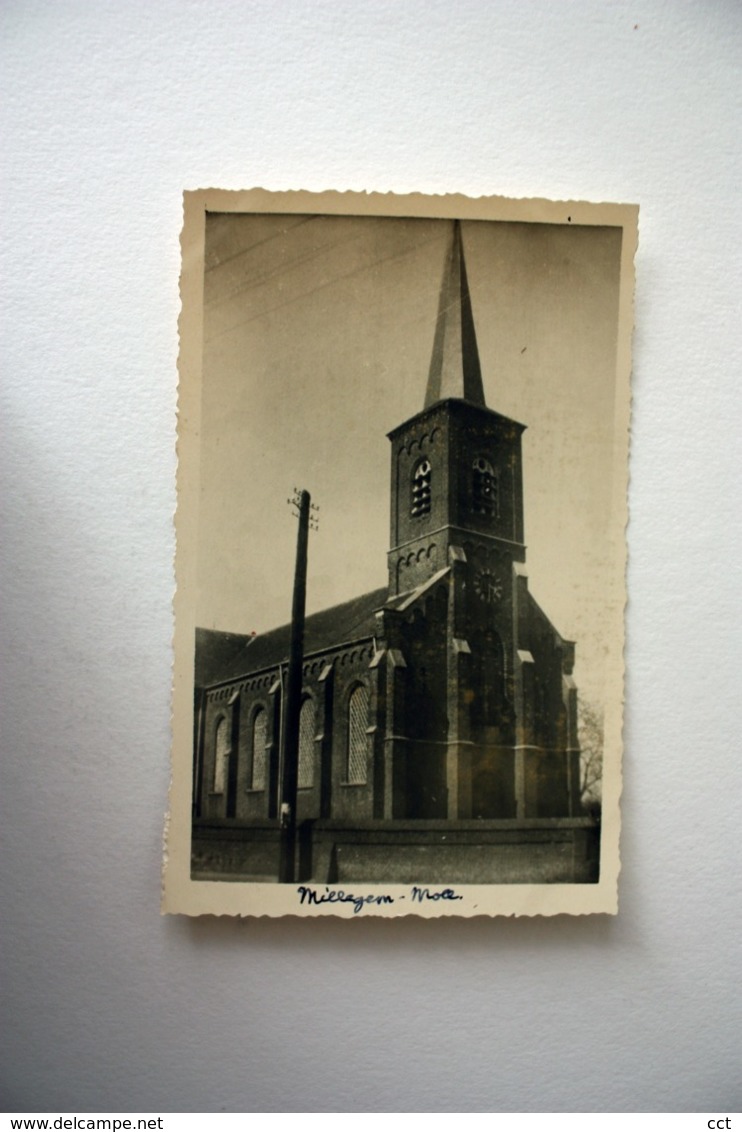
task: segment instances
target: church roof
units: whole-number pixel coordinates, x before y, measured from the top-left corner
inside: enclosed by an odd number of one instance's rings
[[[460,222],[456,220],[453,226],[453,235],[442,283],[436,327],[425,400],[425,409],[445,399],[457,398],[485,408],[485,400],[477,344],[463,250]]]
[[[201,628],[196,628],[195,664],[195,686],[204,687],[216,681],[231,659],[241,651],[252,638],[248,635]]]
[[[290,638],[290,623],[265,633],[249,637],[200,629],[196,630],[196,684],[201,687],[211,684],[222,683],[275,666],[288,660]],[[304,655],[325,651],[345,643],[371,637],[375,630],[374,613],[385,605],[389,594],[386,586],[351,600],[308,616],[305,622]],[[202,661],[198,651],[203,646],[216,661],[221,647],[214,637],[232,638],[231,642],[224,642],[220,666]],[[199,684],[198,671],[206,673],[209,677]]]

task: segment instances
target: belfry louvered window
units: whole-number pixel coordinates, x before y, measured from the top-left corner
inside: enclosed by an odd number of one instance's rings
[[[313,786],[314,772],[315,719],[314,702],[308,696],[303,702],[300,710],[299,729],[298,774],[298,788],[307,788]]]
[[[368,718],[368,692],[366,686],[358,685],[350,695],[348,705],[348,749],[347,782],[353,784],[364,784],[367,780]]]
[[[265,709],[259,708],[254,717],[252,731],[252,746],[251,779],[250,785],[253,790],[265,790],[266,770],[267,716]]]
[[[474,460],[472,468],[472,506],[475,513],[493,516],[499,515],[499,485],[497,476],[490,462],[481,456]]]
[[[228,760],[230,753],[230,747],[228,722],[225,717],[221,717],[216,727],[215,740],[215,758],[213,788],[214,793],[223,793],[226,785]]]
[[[414,518],[430,513],[431,507],[431,466],[429,460],[423,458],[416,466],[413,474],[411,500],[411,513]]]

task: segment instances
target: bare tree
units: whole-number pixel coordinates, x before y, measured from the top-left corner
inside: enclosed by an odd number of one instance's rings
[[[596,816],[600,814],[602,799],[602,781],[604,733],[602,712],[593,705],[580,701],[578,720],[578,736],[580,748],[581,794],[582,804],[588,812]]]

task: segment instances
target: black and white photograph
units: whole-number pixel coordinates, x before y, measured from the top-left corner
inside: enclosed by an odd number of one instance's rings
[[[631,278],[637,210],[615,206],[395,198],[393,204],[332,194],[330,210],[307,194],[251,194],[248,208],[232,194],[186,194],[182,320],[173,786],[165,890],[165,909],[263,914],[422,915],[614,910],[618,852]]]
[[[466,1116],[532,1131],[608,1129],[646,1113],[658,1132],[740,1132],[740,802],[740,515],[741,3],[467,0],[236,0],[140,3],[11,0],[3,6],[4,165],[2,456],[2,744],[4,1109],[17,1125],[217,1131],[280,1114],[380,1113],[405,1123]]]

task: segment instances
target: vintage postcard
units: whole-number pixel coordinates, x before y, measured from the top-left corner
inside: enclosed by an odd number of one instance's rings
[[[172,780],[164,868],[163,911],[193,914],[366,917],[616,913],[617,900],[632,313],[638,209],[632,205],[440,196],[205,190],[186,193],[182,251]]]

